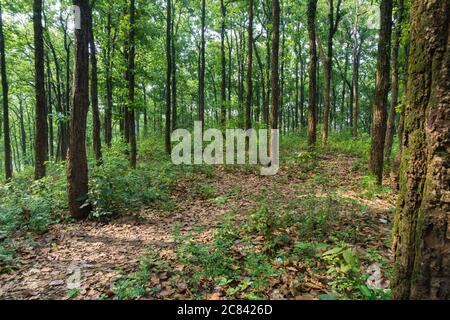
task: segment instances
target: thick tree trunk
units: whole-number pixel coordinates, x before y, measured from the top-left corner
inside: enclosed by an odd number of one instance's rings
[[[69,209],[72,216],[77,219],[82,219],[87,217],[90,212],[90,206],[85,203],[88,196],[88,171],[86,149],[86,123],[89,106],[89,23],[90,9],[88,0],[73,0],[73,5],[80,7],[80,29],[75,29],[74,52],[74,74],[73,85],[72,108],[70,119],[70,131],[69,146],[67,158],[67,173],[68,189]]]
[[[3,119],[4,146],[4,151],[5,157],[4,162],[5,172],[5,176],[6,180],[11,179],[12,177],[12,166],[11,143],[10,133],[9,116],[9,107],[8,92],[9,88],[7,78],[6,68],[5,45],[3,29],[2,9],[2,5],[0,1],[0,64],[2,83]]]
[[[89,21],[89,28],[90,38],[89,42],[90,50],[91,77],[90,88],[92,112],[93,130],[93,146],[94,154],[97,164],[101,162],[102,155],[101,146],[101,137],[100,135],[101,127],[99,111],[98,86],[97,63],[96,50],[94,33],[93,26],[93,21],[92,12],[93,8],[91,8],[89,12],[90,12]]]
[[[389,162],[391,157],[394,133],[394,129],[396,114],[396,109],[398,104],[399,92],[399,54],[400,44],[402,32],[402,27],[404,8],[404,0],[398,0],[398,5],[396,17],[396,23],[394,37],[393,41],[392,60],[392,82],[391,103],[388,118],[386,135],[385,142],[385,148],[384,152],[386,161]]]
[[[412,5],[411,44],[408,85],[400,181],[400,191],[394,230],[394,242],[393,249],[395,254],[394,273],[392,284],[394,299],[450,299],[450,231],[449,227],[450,197],[450,178],[449,174],[450,156],[449,152],[450,148],[450,29],[450,0],[433,1],[429,0],[415,0]]]
[[[386,129],[386,118],[389,86],[391,37],[392,25],[392,13],[393,5],[392,0],[381,0],[381,12],[380,31],[378,49],[377,73],[375,99],[373,108],[372,123],[372,135],[371,152],[369,166],[371,172],[377,178],[377,182],[381,185],[383,177],[384,149]]]
[[[309,74],[309,94],[308,117],[308,145],[314,145],[316,142],[316,126],[317,122],[316,120],[317,98],[317,59],[316,36],[316,22],[317,0],[308,0],[308,22],[309,44],[310,51]]]
[[[48,149],[47,132],[48,128],[47,123],[47,113],[45,91],[44,43],[43,42],[42,11],[42,0],[34,0],[33,11],[34,41],[35,65],[35,92],[36,96],[35,109],[36,128],[35,141],[35,179],[37,180],[44,177],[46,173],[46,166],[45,164],[48,159]]]

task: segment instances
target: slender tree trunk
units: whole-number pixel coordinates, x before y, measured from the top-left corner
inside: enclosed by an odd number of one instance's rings
[[[337,31],[340,20],[341,19],[340,8],[342,0],[338,0],[336,16],[334,10],[334,0],[329,0],[329,13],[328,17],[329,21],[329,28],[327,46],[327,55],[324,61],[324,77],[325,75],[324,84],[324,90],[325,88],[324,97],[324,111],[322,133],[322,144],[325,145],[327,144],[329,128],[330,116],[331,94],[331,86],[333,66],[333,42],[334,36]]]
[[[171,77],[172,73],[171,68],[172,66],[171,49],[171,1],[167,0],[166,4],[167,15],[166,46],[166,93],[166,113],[165,144],[166,152],[169,156],[171,152],[171,137],[170,139],[171,133]]]
[[[412,5],[411,46],[406,111],[400,177],[400,191],[394,230],[394,272],[392,286],[394,299],[433,299],[450,300],[450,240],[449,236],[450,186],[449,166],[450,162],[450,128],[449,124],[450,114],[450,28],[450,0],[430,1],[414,0]]]
[[[70,119],[70,125],[69,146],[67,158],[67,173],[68,189],[69,209],[72,216],[77,219],[81,219],[85,218],[89,215],[91,207],[85,203],[88,198],[88,171],[86,149],[86,123],[89,104],[89,25],[90,9],[88,0],[73,0],[73,5],[80,9],[80,29],[75,29],[74,52],[74,73],[73,86],[72,109]]]
[[[396,22],[393,42],[392,59],[392,81],[391,104],[388,117],[387,128],[385,142],[385,150],[384,150],[386,162],[390,163],[393,141],[394,133],[394,129],[396,114],[396,109],[398,104],[399,92],[399,54],[401,37],[402,33],[402,29],[404,6],[404,0],[397,0],[397,7]]]
[[[316,118],[317,104],[317,59],[316,36],[316,22],[317,0],[308,0],[308,23],[309,43],[310,51],[309,74],[309,95],[308,118],[308,145],[315,145],[316,141],[316,128],[317,122]]]
[[[112,29],[111,20],[111,14],[109,11],[107,18],[107,32],[106,65],[106,99],[104,127],[105,142],[108,147],[111,147],[112,137],[112,117],[113,99],[113,95],[112,88],[113,90],[112,75],[112,59],[111,54],[112,50],[111,27]]]
[[[45,69],[44,64],[45,60],[44,55],[43,30],[42,23],[42,0],[34,0],[33,11],[34,41],[35,65],[35,91],[36,97],[35,114],[36,124],[35,147],[35,179],[37,180],[43,178],[46,173],[46,162],[48,159],[47,123],[47,112],[45,92]]]
[[[9,114],[9,106],[8,93],[9,87],[7,79],[6,67],[5,46],[3,28],[2,9],[2,5],[0,1],[0,64],[2,83],[3,117],[4,148],[5,159],[4,160],[5,172],[5,176],[6,180],[12,179],[12,166],[11,143],[10,133]]]
[[[19,103],[19,118],[21,137],[21,141],[22,157],[24,160],[26,164],[28,164],[27,155],[26,135],[25,125],[24,118],[24,113],[23,102],[20,98]]]
[[[351,91],[353,105],[350,114],[352,129],[352,134],[355,139],[358,135],[358,130],[359,122],[358,124],[359,116],[359,75],[360,53],[359,32],[359,15],[358,11],[359,7],[359,0],[355,0],[355,12],[356,10],[354,26],[353,30],[354,42],[352,50],[352,93]]]
[[[129,11],[130,19],[129,50],[128,61],[128,104],[128,123],[130,150],[130,166],[136,169],[137,159],[136,129],[135,126],[135,0],[130,0],[130,7]]]
[[[220,123],[223,128],[225,128],[226,122],[226,80],[226,64],[225,41],[225,29],[226,9],[224,4],[224,0],[221,0],[220,4],[221,6],[221,114]]]
[[[246,118],[245,127],[247,130],[251,128],[252,124],[251,123],[251,110],[253,103],[253,20],[254,16],[253,11],[254,11],[253,4],[253,0],[248,0],[248,15],[249,19],[248,30],[248,57],[247,80],[247,88],[246,111]]]
[[[89,12],[90,13],[89,20],[89,28],[90,38],[89,42],[90,50],[91,77],[90,87],[91,103],[92,108],[93,138],[93,145],[94,155],[98,165],[101,161],[102,156],[101,145],[101,137],[100,135],[101,127],[99,111],[98,86],[97,63],[95,40],[93,25],[93,21],[92,12],[93,8],[91,8]]]
[[[174,30],[175,20],[175,0],[172,0],[173,4],[172,5],[172,16],[171,33],[172,33],[171,37],[172,53],[171,51],[172,65],[171,69],[172,73],[172,88],[171,92],[172,96],[172,130],[175,130],[177,127],[177,85],[176,74],[177,70],[176,59],[176,54],[175,37],[176,35]]]
[[[65,23],[64,23],[61,12],[60,19],[61,27],[63,31],[64,35],[64,47],[66,55],[65,64],[65,72],[66,80],[65,78],[66,83],[65,88],[65,101],[63,114],[66,118],[70,116],[69,112],[70,108],[71,93],[71,89],[70,85],[71,81],[70,63],[71,59],[71,41],[69,41],[69,36],[67,30],[67,19]],[[69,140],[70,130],[68,125],[65,120],[62,124],[64,127],[64,131],[62,132],[61,151],[62,159],[66,159],[67,155]]]
[[[279,129],[278,124],[279,102],[280,97],[279,80],[279,51],[280,29],[280,5],[279,0],[272,0],[272,18],[273,22],[272,39],[271,75],[272,97],[272,106],[271,129]]]
[[[204,128],[204,124],[205,116],[204,118],[205,106],[205,66],[206,68],[205,59],[205,33],[206,7],[205,0],[202,0],[201,13],[201,32],[200,55],[200,65],[199,88],[199,120],[202,124],[202,128]]]
[[[370,171],[376,176],[378,184],[381,184],[383,177],[384,151],[386,128],[386,118],[389,86],[390,62],[390,48],[392,25],[392,13],[393,5],[392,0],[381,0],[381,26],[379,38],[378,51],[377,76],[375,98],[373,109],[372,124],[372,137],[371,152],[369,164]]]
[[[48,122],[48,144],[50,160],[52,161],[54,158],[54,142],[53,119],[53,110],[52,105],[53,101],[52,94],[52,76],[48,51],[46,51],[45,54],[45,60],[47,71],[47,91],[48,105],[47,103],[48,108],[47,113],[46,111]]]

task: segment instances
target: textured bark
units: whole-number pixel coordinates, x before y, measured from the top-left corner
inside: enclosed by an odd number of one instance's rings
[[[372,119],[372,139],[369,166],[371,173],[377,178],[377,182],[381,185],[383,177],[384,149],[386,130],[387,107],[389,87],[390,61],[390,49],[392,25],[392,11],[393,7],[392,0],[381,0],[381,13],[380,30],[378,48],[377,75],[376,80],[376,88]]]
[[[166,86],[165,90],[166,98],[166,110],[165,117],[166,115],[165,140],[165,146],[166,152],[169,156],[171,152],[171,99],[171,77],[172,73],[171,69],[172,65],[171,50],[171,1],[167,0],[166,5],[167,14],[166,21],[167,26],[166,27]]]
[[[4,146],[4,152],[5,156],[4,163],[5,173],[5,177],[7,180],[12,178],[12,166],[11,143],[10,133],[9,116],[9,106],[8,93],[9,87],[7,79],[6,67],[5,46],[3,28],[2,9],[2,5],[0,1],[0,63],[2,83],[3,119]]]
[[[70,119],[70,130],[69,147],[67,157],[67,172],[69,209],[72,216],[77,219],[82,219],[88,217],[90,210],[90,206],[85,204],[88,192],[88,171],[86,149],[86,123],[89,106],[89,52],[88,48],[89,42],[89,7],[88,0],[73,0],[73,4],[80,8],[81,29],[75,29],[74,50],[74,69],[73,86],[72,107]]]
[[[36,128],[35,139],[35,179],[37,180],[43,178],[46,173],[46,167],[45,163],[48,159],[48,144],[47,137],[48,135],[46,99],[45,90],[45,78],[43,30],[42,23],[42,0],[34,0],[33,11],[34,40],[35,66],[35,93],[36,97],[35,112],[35,124]]]
[[[408,85],[400,179],[400,191],[396,217],[394,237],[395,266],[392,284],[394,299],[450,299],[450,234],[449,223],[450,201],[450,154],[450,36],[449,32],[450,20],[450,0],[414,0],[412,6],[411,43]]]
[[[386,163],[390,161],[392,149],[394,133],[394,129],[396,114],[396,109],[398,104],[399,96],[399,54],[400,44],[402,32],[402,27],[404,8],[404,0],[398,0],[397,3],[396,23],[395,28],[393,43],[392,58],[392,80],[391,103],[388,117],[384,155],[385,155]]]
[[[314,145],[316,142],[316,127],[317,123],[316,119],[317,103],[317,59],[316,36],[316,22],[317,0],[308,0],[308,27],[310,55],[309,70],[309,91],[308,114],[308,145]]]
[[[272,106],[271,129],[278,129],[279,96],[280,95],[279,88],[279,51],[280,29],[280,5],[279,0],[272,0],[272,16],[273,22],[272,39],[271,76],[272,98]]]
[[[90,50],[91,77],[90,88],[92,112],[93,130],[93,146],[94,154],[97,164],[101,162],[102,155],[101,146],[101,137],[100,135],[101,127],[99,111],[98,86],[97,59],[94,32],[93,28],[92,7],[89,11],[90,14],[89,19],[89,28],[90,38],[89,42]]]
[[[248,25],[248,52],[247,83],[247,89],[246,106],[245,127],[247,130],[251,128],[251,110],[253,102],[253,15],[254,17],[253,10],[254,10],[253,5],[253,0],[249,0],[248,9],[249,24]]]

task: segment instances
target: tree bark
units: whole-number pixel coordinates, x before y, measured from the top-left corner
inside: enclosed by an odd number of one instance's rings
[[[412,6],[411,41],[409,73],[405,115],[403,146],[400,174],[400,191],[394,230],[394,272],[392,286],[394,299],[450,299],[450,231],[449,227],[450,197],[450,178],[449,174],[450,156],[449,152],[450,148],[450,29],[450,0],[433,1],[429,0],[422,1],[414,0]]]
[[[72,216],[77,219],[81,219],[85,218],[89,215],[91,207],[85,203],[88,198],[88,171],[86,149],[86,123],[89,106],[89,25],[90,9],[88,0],[73,0],[73,5],[80,7],[80,29],[75,29],[74,52],[74,72],[73,85],[72,108],[70,119],[70,131],[69,146],[67,158],[67,173],[68,189],[69,209]]]
[[[35,179],[37,180],[43,178],[46,173],[46,161],[48,160],[47,121],[47,113],[45,89],[45,68],[44,64],[45,60],[44,55],[43,31],[42,22],[42,0],[34,0],[33,11],[34,42],[35,64],[35,96],[36,94],[35,111],[36,130],[35,139]]]
[[[12,173],[13,175],[11,148],[10,128],[9,119],[9,104],[8,95],[9,87],[7,79],[6,67],[5,46],[3,27],[2,9],[2,5],[0,1],[0,64],[2,83],[3,117],[4,148],[5,157],[4,161],[5,175],[6,180],[12,179]]]
[[[383,175],[384,153],[384,149],[386,129],[386,118],[389,87],[391,37],[392,25],[392,13],[393,5],[392,0],[381,0],[381,12],[380,31],[378,47],[377,75],[376,80],[376,88],[372,119],[372,135],[371,151],[369,165],[370,170],[377,179],[378,184],[382,184]]]
[[[316,22],[317,0],[308,0],[308,26],[310,55],[309,70],[309,94],[308,117],[308,145],[315,145],[316,141],[316,126],[317,122],[316,118],[317,104],[317,59],[316,36]]]

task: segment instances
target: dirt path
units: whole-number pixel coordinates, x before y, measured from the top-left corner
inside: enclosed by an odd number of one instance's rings
[[[53,226],[46,235],[15,239],[16,253],[19,263],[18,268],[12,272],[0,275],[0,299],[67,299],[67,284],[73,282],[79,270],[81,277],[81,289],[79,298],[86,299],[108,298],[112,296],[111,284],[121,271],[128,272],[135,271],[139,264],[139,257],[150,251],[157,251],[163,256],[171,257],[174,249],[173,228],[177,223],[182,233],[186,233],[203,224],[206,233],[212,235],[221,217],[233,209],[241,214],[257,204],[256,195],[265,190],[271,190],[272,185],[281,181],[286,198],[292,197],[294,191],[303,181],[292,168],[284,168],[276,177],[263,177],[253,173],[217,168],[214,179],[210,183],[215,191],[215,197],[227,194],[228,202],[222,205],[206,199],[188,197],[187,186],[180,184],[173,195],[176,205],[174,211],[163,213],[145,208],[139,213],[105,224],[90,221],[81,223],[61,224]],[[339,186],[354,185],[360,176],[352,170],[355,158],[346,156],[334,157],[322,157],[318,163],[318,169],[334,177],[333,181]],[[380,205],[379,211],[382,216],[392,205],[374,202],[370,205]],[[354,191],[348,190],[345,196],[359,197]],[[315,191],[326,193],[328,188],[324,186]]]

